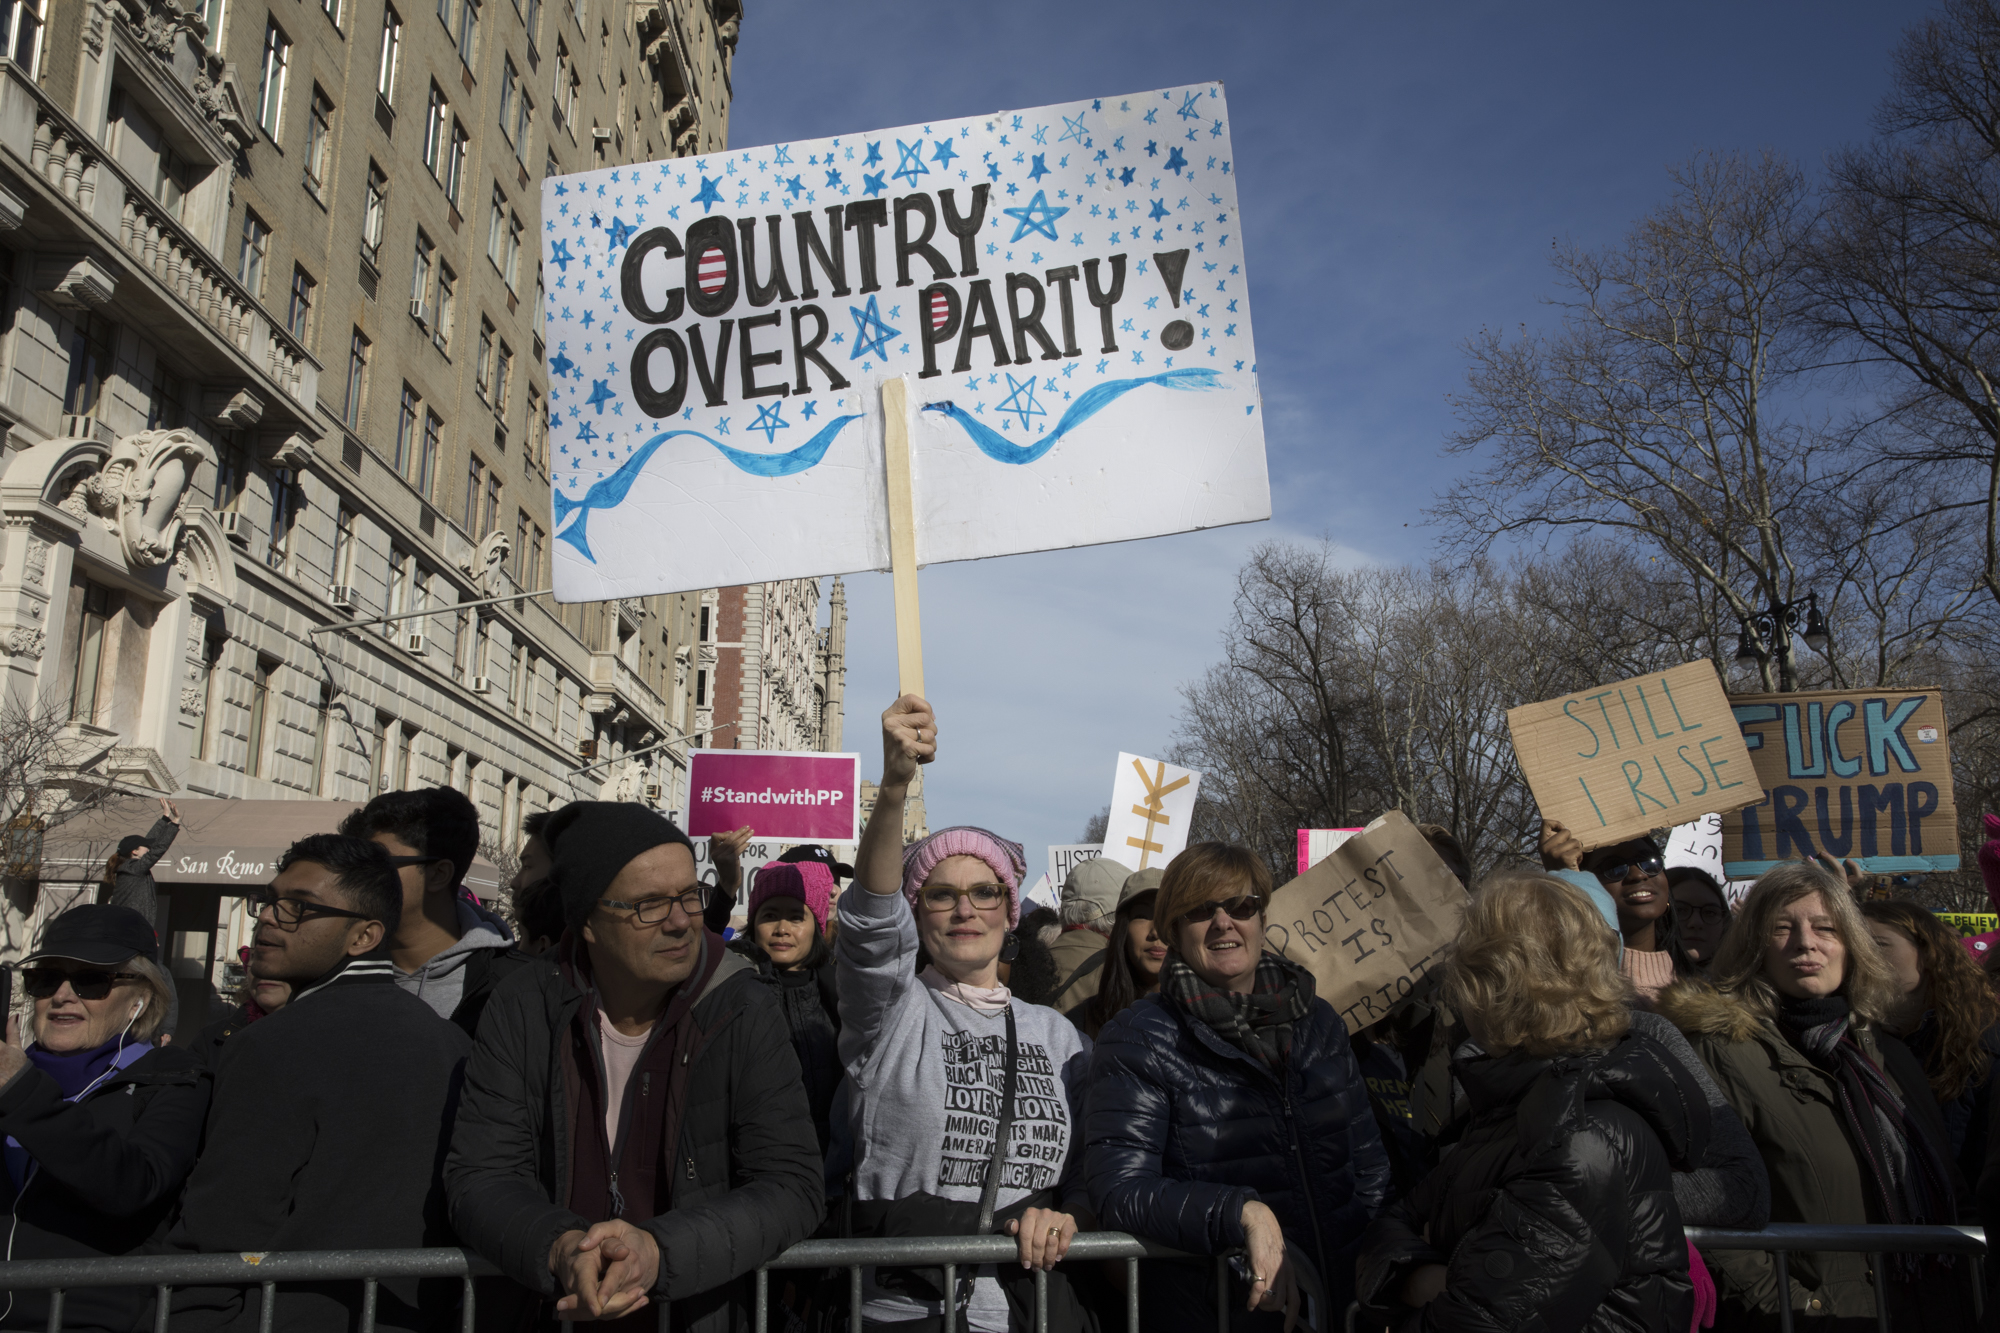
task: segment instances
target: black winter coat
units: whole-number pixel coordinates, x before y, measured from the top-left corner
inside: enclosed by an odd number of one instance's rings
[[[211,1088],[200,1060],[183,1048],[168,1046],[142,1056],[75,1104],[65,1102],[56,1080],[31,1065],[0,1089],[0,1134],[16,1139],[34,1159],[35,1171],[18,1195],[7,1172],[0,1170],[0,1186],[8,1195],[9,1256],[15,1260],[86,1258],[136,1252],[163,1223],[196,1161]],[[148,1288],[78,1288],[65,1295],[65,1329],[128,1331],[139,1320],[151,1297]],[[16,1291],[0,1327],[20,1329],[47,1327],[48,1296],[44,1291]]]
[[[821,1164],[796,1060],[778,1003],[739,957],[724,957],[689,1015],[699,1031],[686,1081],[671,1207],[645,1224],[659,1244],[660,1268],[652,1299],[671,1302],[675,1333],[729,1333],[748,1328],[755,1302],[750,1275],[757,1266],[811,1233],[824,1215]],[[592,1224],[568,1207],[576,1103],[565,1083],[562,1041],[585,997],[551,954],[514,973],[491,995],[467,1071],[465,1092],[445,1169],[452,1219],[462,1241],[542,1297],[556,1293],[547,1255],[560,1234]]]
[[[798,970],[781,972],[755,942],[745,934],[727,946],[755,967],[757,977],[771,989],[783,1012],[798,1061],[822,1156],[826,1154],[831,1142],[831,1112],[835,1097],[846,1074],[838,1052],[840,1021],[833,950],[821,943],[817,960]]]
[[[1191,1253],[1213,1254],[1244,1244],[1240,1215],[1245,1202],[1259,1199],[1277,1214],[1289,1248],[1307,1256],[1326,1283],[1335,1315],[1347,1308],[1356,1242],[1383,1201],[1389,1179],[1388,1162],[1344,1025],[1330,1005],[1317,998],[1293,1030],[1291,1053],[1281,1078],[1203,1024],[1189,1021],[1155,995],[1141,999],[1103,1026],[1092,1054],[1084,1171],[1101,1226],[1143,1236]],[[1213,1330],[1217,1322],[1213,1266],[1160,1264],[1142,1287],[1143,1326],[1149,1330]],[[1232,1281],[1236,1326],[1256,1326],[1241,1312],[1249,1291]]]
[[[481,1017],[494,992],[502,982],[533,961],[533,957],[516,947],[504,949],[481,949],[474,951],[465,965],[461,999],[450,1016],[450,1021],[472,1038],[476,1038]]]
[[[1608,1052],[1562,1057],[1461,1055],[1452,1067],[1472,1103],[1472,1116],[1458,1145],[1409,1197],[1388,1208],[1369,1230],[1360,1267],[1358,1296],[1367,1304],[1394,1309],[1397,1329],[1447,1333],[1529,1328],[1556,1333],[1686,1333],[1693,1319],[1686,1240],[1672,1190],[1671,1172],[1702,1156],[1710,1119],[1702,1089],[1679,1062],[1648,1038],[1632,1034]],[[1400,1305],[1399,1289],[1414,1267],[1442,1263],[1449,1269],[1444,1292],[1420,1310]]]

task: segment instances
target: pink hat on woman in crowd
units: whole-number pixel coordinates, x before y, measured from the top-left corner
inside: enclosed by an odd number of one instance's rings
[[[749,920],[753,923],[763,903],[775,897],[791,897],[801,900],[815,921],[821,935],[825,934],[835,887],[832,871],[824,864],[814,861],[770,862],[756,872],[748,907]]]
[[[985,862],[1008,891],[1008,922],[1010,929],[1018,924],[1020,915],[1019,886],[1026,864],[1022,846],[987,830],[971,826],[953,826],[939,831],[905,849],[903,860],[903,891],[913,909],[917,906],[918,894],[933,869],[944,860],[955,855],[971,855]]]

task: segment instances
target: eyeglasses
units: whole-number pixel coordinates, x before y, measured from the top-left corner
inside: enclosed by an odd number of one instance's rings
[[[1695,906],[1677,906],[1677,911],[1692,919],[1711,925],[1727,921],[1729,914],[1727,909],[1713,904]]]
[[[39,1000],[53,997],[66,981],[79,999],[89,1001],[103,1000],[117,984],[141,979],[137,974],[99,969],[68,971],[57,968],[32,967],[23,970],[23,988],[31,998]]]
[[[1652,857],[1634,861],[1629,861],[1599,866],[1591,872],[1604,884],[1619,883],[1626,879],[1631,871],[1636,868],[1645,878],[1661,874],[1665,866],[1661,858]]]
[[[1212,900],[1179,915],[1178,922],[1185,925],[1200,925],[1211,921],[1216,910],[1222,910],[1233,920],[1244,921],[1260,915],[1264,908],[1264,901],[1256,895],[1240,895],[1226,900]]]
[[[283,898],[267,892],[246,897],[246,910],[254,917],[261,916],[266,910],[270,911],[275,924],[284,929],[295,929],[307,919],[324,917],[360,920],[375,920],[371,914],[343,909],[295,898]]]
[[[677,905],[690,918],[698,917],[704,909],[707,885],[699,885],[678,895],[654,897],[637,903],[605,899],[597,900],[597,905],[631,913],[637,924],[646,925],[658,924],[667,920]]]
[[[944,885],[926,886],[919,892],[919,898],[926,909],[934,913],[954,912],[960,899],[969,899],[975,908],[988,910],[1001,906],[1006,898],[1006,890],[1001,886],[993,884],[980,884],[968,889],[958,889]]]

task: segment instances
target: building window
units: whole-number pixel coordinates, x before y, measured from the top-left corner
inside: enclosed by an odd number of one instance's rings
[[[516,104],[513,131],[513,139],[517,158],[524,167],[528,158],[531,137],[533,105],[531,100],[524,91]]]
[[[523,586],[533,588],[545,581],[544,564],[546,541],[545,531],[537,524],[531,524],[527,569],[522,581]]]
[[[502,479],[497,468],[487,474],[483,504],[480,516],[480,533],[482,537],[494,530],[497,526],[502,500]]]
[[[329,749],[331,715],[333,704],[332,686],[322,681],[314,717],[310,759],[310,790],[313,795],[323,795],[331,757]]]
[[[423,440],[417,464],[417,473],[413,480],[416,489],[427,500],[431,498],[439,458],[442,451],[443,422],[441,417],[433,411],[427,412]]]
[[[269,540],[266,558],[267,566],[282,573],[290,571],[293,546],[292,537],[302,496],[291,471],[282,469],[274,472],[271,488],[272,505],[269,524]]]
[[[479,13],[478,0],[459,0],[456,39],[462,62],[469,68],[475,63]]]
[[[317,198],[322,194],[330,161],[331,121],[334,109],[331,101],[317,85],[314,85],[303,181]]]
[[[696,674],[696,682],[695,703],[697,707],[707,706],[707,689],[708,671],[699,669]]]
[[[532,385],[527,389],[526,404],[526,420],[524,452],[524,462],[535,467],[543,467],[546,444],[546,426],[542,418],[541,394]]]
[[[342,4],[342,0],[321,0],[323,11],[336,28],[340,28]]]
[[[400,615],[406,610],[410,592],[413,558],[408,552],[392,546],[384,604],[384,614],[388,616]],[[392,624],[384,623],[384,633],[392,638],[396,631]]]
[[[460,193],[469,146],[469,135],[462,124],[454,124],[452,133],[444,186],[448,202],[456,209],[459,205]]]
[[[273,18],[268,20],[263,52],[257,113],[258,123],[275,143],[279,140],[291,42]]]
[[[336,586],[352,587],[356,540],[355,526],[356,518],[354,510],[344,503],[338,507],[331,565],[332,583]]]
[[[212,506],[218,512],[233,512],[246,488],[249,469],[245,460],[244,447],[239,443],[229,443],[218,448],[216,483]]]
[[[5,7],[7,54],[30,80],[39,79],[39,61],[46,0],[11,0]]]
[[[445,162],[450,112],[448,100],[436,84],[431,83],[423,145],[423,163],[434,177],[442,181]]]
[[[402,22],[393,6],[385,6],[378,64],[378,94],[385,103],[393,104],[395,83],[399,65]]]
[[[307,343],[309,339],[310,319],[316,284],[303,268],[295,266],[287,312],[286,326],[291,335],[302,343]]]
[[[184,381],[157,356],[148,405],[147,426],[149,430],[176,429],[184,425],[186,415],[183,403]]]
[[[439,348],[449,354],[451,340],[455,326],[455,308],[456,276],[448,265],[440,263],[438,282],[434,340]]]
[[[225,642],[223,638],[210,634],[204,636],[201,676],[201,694],[204,706],[202,715],[197,723],[192,756],[197,759],[209,758],[210,733],[218,723],[218,716],[224,700],[223,685],[225,677],[219,670]]]
[[[533,335],[539,342],[545,338],[545,330],[544,326],[546,306],[545,279],[543,264],[538,260],[536,286],[530,318],[530,325]]]
[[[513,352],[502,340],[498,346],[494,369],[492,404],[496,412],[504,417],[510,388],[513,360]]]
[[[248,752],[245,769],[250,777],[262,777],[265,769],[266,729],[271,707],[270,698],[272,679],[277,669],[277,662],[259,656],[257,661],[252,694],[248,733]]]
[[[73,418],[90,419],[97,413],[105,383],[111,372],[116,335],[116,327],[94,312],[83,312],[76,315],[69,347],[70,358],[64,400],[64,413]],[[69,433],[87,433],[87,428],[75,427]]]
[[[496,184],[492,197],[486,248],[489,259],[498,271],[504,260],[506,237],[506,198]]]
[[[343,421],[348,428],[358,433],[361,429],[363,404],[365,399],[367,366],[371,342],[356,327],[352,332],[350,348],[350,361],[347,374]]]
[[[569,52],[565,43],[559,39],[554,62],[554,74],[552,92],[552,116],[557,124],[566,126],[573,124],[574,103],[577,83]]]
[[[114,609],[111,591],[97,584],[86,582],[72,668],[73,684],[69,719],[95,726],[98,692],[109,620]]]
[[[371,160],[369,166],[364,203],[364,215],[361,242],[361,252],[371,265],[379,263],[379,251],[384,231],[388,182],[385,173]]]
[[[494,337],[494,330],[490,321],[481,318],[475,365],[475,389],[481,400],[488,400],[490,392],[490,376],[492,369]]]
[[[504,264],[501,266],[505,281],[510,291],[516,289],[520,253],[524,228],[518,215],[510,214],[509,220]]]
[[[525,510],[517,510],[517,516],[512,549],[512,565],[515,578],[525,586],[525,580],[528,576],[526,563],[527,559],[528,538],[531,522],[530,518]]]
[[[499,101],[499,124],[504,133],[512,137],[513,129],[513,118],[518,92],[518,73],[510,57],[503,57],[503,70]]]
[[[540,0],[526,0],[524,16],[524,24],[529,42],[531,46],[536,45],[541,9]]]
[[[462,526],[475,541],[486,535],[478,526],[480,496],[483,490],[486,472],[485,466],[476,454],[468,454],[465,502]]]
[[[419,229],[414,247],[412,288],[411,293],[411,315],[421,322],[429,322],[432,313],[428,302],[432,273],[433,258],[435,247],[426,235]]]
[[[418,414],[421,400],[413,388],[405,382],[402,391],[395,445],[394,467],[398,474],[407,478],[417,446]]]
[[[271,231],[255,213],[246,209],[240,238],[238,276],[239,282],[255,297],[261,299],[263,294],[265,266]]]

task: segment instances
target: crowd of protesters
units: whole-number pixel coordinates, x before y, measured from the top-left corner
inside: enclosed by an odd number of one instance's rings
[[[1223,1301],[1233,1329],[1682,1330],[1876,1328],[1878,1292],[1891,1328],[1972,1329],[1982,1280],[1945,1254],[1797,1253],[1697,1249],[1687,1227],[1759,1228],[1770,1222],[1936,1225],[2000,1220],[1993,1062],[2000,1053],[2000,1000],[1975,954],[1931,913],[1905,902],[1861,900],[1838,864],[1787,863],[1762,875],[1736,908],[1702,871],[1668,870],[1650,838],[1590,850],[1557,822],[1543,824],[1539,868],[1474,879],[1461,847],[1442,827],[1423,832],[1470,896],[1447,962],[1379,1023],[1351,1034],[1304,968],[1265,946],[1272,874],[1248,848],[1196,842],[1159,870],[1088,859],[1067,876],[1059,910],[1022,913],[1023,848],[989,829],[960,825],[903,845],[904,804],[920,765],[938,758],[937,717],[908,696],[884,713],[882,784],[852,867],[804,845],[757,869],[734,930],[748,829],[712,838],[713,882],[676,824],[636,803],[578,802],[527,819],[506,919],[463,890],[480,839],[475,807],[449,788],[387,793],[288,851],[262,893],[236,1008],[189,1039],[170,1040],[174,998],[139,882],[175,834],[175,811],[118,849],[102,901],[55,916],[18,972],[32,1011],[20,1040],[0,1045],[9,1260],[464,1245],[505,1272],[476,1284],[478,1328],[523,1329],[596,1321],[717,1333],[748,1326],[756,1268],[807,1236],[1013,1236],[1008,1264],[869,1268],[861,1292],[866,1330],[1033,1329],[1039,1275],[1055,1333],[1089,1333],[1123,1324],[1125,1269],[1064,1261],[1080,1231],[1117,1230],[1227,1263],[1149,1263],[1136,1292],[1144,1329],[1212,1329]],[[161,1311],[152,1287],[79,1286],[65,1293],[64,1328],[349,1329],[459,1327],[462,1284],[390,1278],[365,1296],[357,1282],[284,1283],[273,1322],[255,1286],[179,1286]],[[808,1272],[773,1284],[778,1328],[846,1329],[846,1280]],[[25,1289],[0,1298],[0,1328],[48,1327],[51,1297]],[[2000,843],[1980,860],[2000,880]]]

